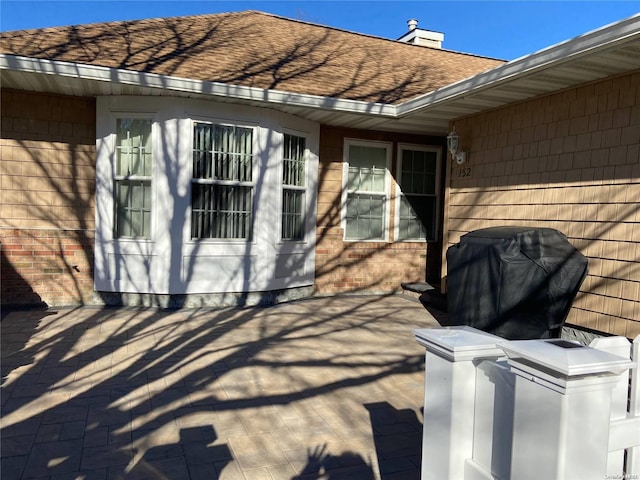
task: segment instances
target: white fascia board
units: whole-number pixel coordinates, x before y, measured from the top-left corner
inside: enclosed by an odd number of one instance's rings
[[[183,93],[196,94],[255,102],[270,105],[284,105],[327,110],[346,113],[372,115],[395,118],[397,106],[381,103],[360,101],[289,92],[213,82],[99,66],[5,54],[0,54],[0,70],[5,70],[77,78],[87,80],[161,89]]]
[[[497,86],[519,77],[523,77],[567,62],[601,50],[605,50],[640,36],[640,13],[627,19],[601,28],[525,56],[521,57],[489,70],[438,89],[408,101],[398,106],[397,116],[401,117],[419,110],[438,105],[470,94]]]

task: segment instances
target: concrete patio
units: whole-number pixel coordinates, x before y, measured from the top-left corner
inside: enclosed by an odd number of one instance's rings
[[[423,364],[424,349],[413,340],[412,329],[439,326],[436,320],[416,299],[401,295],[383,297],[361,296],[324,297],[259,308],[158,310],[85,308],[10,312],[2,318],[2,382],[1,479],[250,479],[357,479],[406,480],[419,479],[424,379]]]

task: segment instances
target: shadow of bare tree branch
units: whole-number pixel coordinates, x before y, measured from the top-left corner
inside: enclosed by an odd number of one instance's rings
[[[284,451],[295,466],[300,456],[322,439],[336,438],[336,431],[372,433],[364,403],[375,400],[384,402],[394,389],[394,404],[421,403],[423,353],[417,344],[407,348],[406,332],[415,324],[415,314],[422,311],[419,304],[395,297],[308,300],[267,308],[161,311],[153,309],[81,309],[11,314],[2,323],[3,456],[22,463],[25,477],[41,474],[46,465],[48,474],[109,471],[109,475],[163,475],[170,479],[187,469],[198,466],[217,478],[225,468],[250,468],[256,454],[281,459]],[[60,455],[68,459],[57,464],[12,456],[24,442],[32,443],[36,452],[57,445],[44,459]],[[254,438],[273,438],[278,434],[281,448],[247,453],[241,442]],[[342,450],[343,457],[326,458],[325,468],[355,466],[346,461],[359,455]],[[316,426],[310,431],[306,421],[314,415]],[[31,328],[29,338],[15,338]],[[300,472],[309,473],[300,463]],[[51,429],[48,439],[41,436]]]
[[[49,29],[34,37],[34,31],[2,33],[2,47],[5,52],[46,59],[85,63],[136,71],[294,92],[374,102],[393,102],[408,99],[469,76],[470,72],[484,70],[499,65],[502,61],[420,47],[290,20],[258,12],[240,13],[119,22]],[[448,62],[450,58],[464,59],[462,62]]]

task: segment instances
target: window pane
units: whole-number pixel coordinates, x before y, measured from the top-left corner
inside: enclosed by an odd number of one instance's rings
[[[146,180],[128,180],[117,180],[115,183],[116,219],[115,223],[116,229],[115,233],[117,237],[139,237],[150,238],[151,228],[151,182]]]
[[[382,169],[386,169],[386,153],[387,149],[383,147],[362,146],[356,145],[349,145],[349,165],[356,167],[374,167]]]
[[[410,151],[404,150],[403,153],[402,157],[402,161],[403,171],[409,172],[413,172],[414,171],[413,162],[413,158],[414,156],[412,151]]]
[[[253,129],[231,126],[214,125],[213,148],[213,154],[214,170],[212,178],[219,180],[246,181],[252,181],[252,141]]]
[[[426,184],[425,182],[425,178],[424,174],[413,173],[410,182],[405,185],[409,186],[407,193],[426,193],[425,188]]]
[[[347,190],[360,191],[385,192],[386,169],[382,169],[365,167],[349,167],[348,172],[348,181]]]
[[[381,192],[385,191],[385,187],[386,169],[381,169],[375,168],[372,173],[372,180],[371,191]]]
[[[436,193],[436,178],[435,174],[434,174],[429,173],[425,175],[423,185],[423,190],[425,194],[435,195]]]
[[[348,218],[346,223],[345,232],[345,238],[348,239],[360,239],[360,237],[358,233],[358,226],[356,222],[353,218]]]
[[[437,164],[438,158],[436,152],[425,152],[425,168],[426,172],[435,175],[437,171]]]
[[[385,192],[386,166],[386,148],[382,147],[371,147],[367,146],[349,145],[349,175],[347,189],[360,191]]]
[[[200,123],[194,123],[193,178],[252,182],[253,144],[253,129],[231,126],[215,125]]]
[[[401,196],[399,223],[399,240],[422,240],[426,239],[431,240],[435,238],[436,199],[434,196],[412,195]]]
[[[212,125],[204,124],[194,124],[194,136],[193,167],[193,178],[212,178],[212,139],[213,129]]]
[[[348,179],[347,190],[359,190],[360,178],[360,172],[359,168],[350,166],[348,169]]]
[[[425,152],[419,151],[403,150],[402,157],[401,188],[404,193],[416,193],[435,194],[436,188],[437,154],[434,152]]]
[[[285,134],[284,139],[283,175],[283,185],[304,186],[306,169],[305,166],[305,148],[306,138]]]
[[[235,186],[211,184],[193,184],[192,193],[192,238],[226,238],[251,239],[252,204],[252,187],[244,186]]]
[[[117,119],[116,144],[116,175],[123,176],[151,176],[151,164],[152,146],[151,139],[152,121],[148,119]]]
[[[374,176],[374,172],[372,168],[362,167],[359,171],[359,188],[356,190],[373,191]]]
[[[139,183],[133,183],[131,186],[131,205],[136,208],[141,210],[144,206],[144,186]]]
[[[143,219],[142,217],[143,225],[141,231],[141,236],[142,236],[146,238],[150,238],[151,234],[151,212],[148,210],[144,210],[143,213]]]
[[[304,236],[303,223],[304,191],[298,190],[288,190],[283,190],[282,217],[282,239],[287,240],[302,240]]]
[[[401,173],[400,185],[411,185],[412,179],[411,173],[407,172],[403,170]]]
[[[371,195],[350,193],[347,198],[346,213],[346,230],[345,235],[347,239],[384,239],[384,217],[385,195]]]
[[[127,199],[129,196],[129,184],[121,182],[116,182],[116,206],[115,204],[116,212],[116,236],[131,236],[131,219],[128,214],[127,203]]]

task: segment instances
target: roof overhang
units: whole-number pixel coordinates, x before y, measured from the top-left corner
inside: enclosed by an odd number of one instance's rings
[[[3,87],[79,96],[120,95],[165,95],[187,97],[212,97],[229,101],[272,107],[286,105],[295,108],[328,110],[338,112],[392,117],[396,115],[396,107],[388,104],[366,102],[273,90],[245,86],[203,81],[164,75],[98,66],[12,55],[0,54],[0,69]]]
[[[280,110],[324,124],[343,127],[426,134],[446,134],[451,120],[604,78],[640,70],[640,14],[509,62],[495,68],[397,105],[350,100],[202,81],[113,68],[4,54],[0,55],[0,80],[3,87],[8,88],[82,96],[125,95],[177,96],[191,98],[206,98],[218,101],[246,104]]]
[[[411,124],[432,118],[445,118],[449,120],[496,108],[605,78],[640,70],[640,14],[506,63],[500,66],[410,100],[397,107],[398,125]]]

